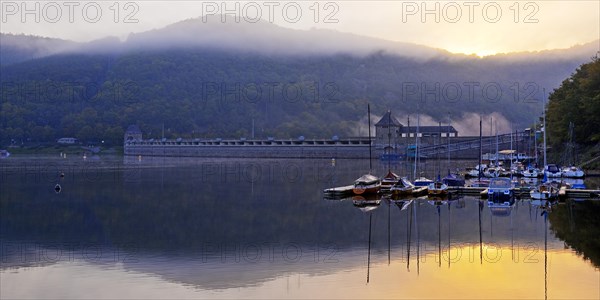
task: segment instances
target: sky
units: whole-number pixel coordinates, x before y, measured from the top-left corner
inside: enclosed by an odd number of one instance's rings
[[[414,43],[447,50],[454,53],[475,54],[481,56],[502,53],[564,48],[600,39],[600,1],[595,0],[585,1],[442,1],[349,1],[218,1],[9,1],[1,0],[0,15],[1,32],[5,33],[38,35],[85,42],[110,36],[116,36],[124,40],[129,34],[160,28],[176,22],[205,15],[225,14],[224,22],[241,22],[251,30],[259,18],[283,27],[306,30],[313,28],[329,29],[395,41]]]

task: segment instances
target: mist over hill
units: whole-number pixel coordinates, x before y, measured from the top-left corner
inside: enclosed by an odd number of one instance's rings
[[[447,121],[448,115],[463,134],[473,134],[480,115],[495,115],[500,131],[518,127],[528,127],[541,115],[543,91],[550,92],[599,50],[598,41],[566,49],[527,53],[497,55],[483,58],[452,54],[446,51],[412,44],[387,41],[328,30],[293,30],[262,22],[251,24],[204,22],[199,18],[179,22],[161,29],[130,35],[124,42],[112,37],[86,43],[52,40],[36,47],[44,38],[1,34],[2,108],[0,115],[2,144],[15,140],[47,141],[63,136],[74,136],[85,141],[105,140],[116,144],[121,142],[123,128],[130,124],[139,124],[146,136],[161,137],[163,123],[167,137],[249,137],[254,122],[256,137],[316,137],[366,135],[360,128],[366,124],[366,104],[371,103],[373,114],[378,117],[390,108],[405,126],[410,115],[412,125],[418,111],[431,122]]]

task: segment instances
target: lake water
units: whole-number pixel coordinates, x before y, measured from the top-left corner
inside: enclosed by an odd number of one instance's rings
[[[329,160],[220,160],[178,158],[96,157],[80,158],[15,156],[0,161],[0,198],[1,298],[344,298],[477,299],[481,298],[504,299],[600,299],[600,201],[571,199],[553,207],[549,213],[527,200],[519,200],[506,217],[492,214],[486,203],[476,198],[464,197],[439,205],[420,199],[398,203],[382,201],[378,208],[364,213],[349,200],[323,200],[322,189],[329,187],[349,184],[369,168],[366,161],[337,160],[334,168]],[[388,167],[376,161],[374,167],[382,176]],[[413,169],[409,166],[397,165],[398,173],[404,174]],[[597,178],[585,179],[589,187],[597,188]],[[58,182],[62,186],[59,194],[53,188]],[[423,166],[429,176],[434,168]],[[447,169],[441,162],[437,169]]]

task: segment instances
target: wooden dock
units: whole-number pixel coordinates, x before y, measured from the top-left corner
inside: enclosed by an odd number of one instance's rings
[[[326,197],[331,198],[340,198],[352,195],[353,193],[353,185],[348,185],[346,186],[330,188],[326,189],[323,191]]]
[[[578,189],[569,189],[562,187],[559,191],[559,198],[600,198],[600,190]],[[483,197],[487,197],[487,187],[449,187],[448,190],[452,193],[462,195],[478,196]],[[513,190],[516,197],[525,198],[529,198],[530,192],[530,188],[514,188]]]
[[[570,198],[585,199],[600,199],[600,190],[580,189],[569,189],[562,187],[559,191],[559,198],[562,199]],[[487,187],[452,187],[452,186],[447,188],[452,195],[464,195],[485,198],[487,197]],[[333,198],[338,199],[354,195],[353,194],[353,185],[346,185],[348,186],[337,187],[325,189],[323,192],[326,198]],[[516,197],[521,198],[529,198],[530,194],[530,188],[514,188],[513,190]],[[423,191],[423,188],[418,191]]]

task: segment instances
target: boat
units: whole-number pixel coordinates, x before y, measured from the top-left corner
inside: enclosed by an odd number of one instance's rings
[[[415,186],[415,187],[412,192],[412,196],[414,197],[418,197],[426,195],[427,193],[428,186]]]
[[[381,157],[382,160],[386,160],[388,164],[388,171],[387,175],[382,178],[381,187],[383,189],[390,189],[398,180],[401,177],[391,171],[391,161],[400,159],[398,155],[392,152],[393,148],[391,142],[391,124],[393,123],[391,117],[391,111],[387,112],[388,121],[387,125],[388,131],[388,145],[384,148],[385,152]],[[394,160],[392,156],[397,156]],[[369,138],[370,140],[370,133]],[[369,117],[370,119],[370,114]]]
[[[476,167],[476,171],[475,173],[471,173],[472,177],[476,177],[478,179],[476,180],[472,180],[469,186],[474,187],[489,187],[489,180],[485,179],[482,179],[483,173],[484,170],[488,167],[487,164],[483,164],[482,161],[483,152],[482,131],[482,119],[480,115],[479,130],[479,162],[477,166]]]
[[[524,171],[523,169],[522,175],[527,178],[536,178],[540,175],[540,171],[536,168],[532,166],[528,166]]]
[[[513,165],[510,170],[510,176],[518,177],[522,177],[524,176],[523,174],[525,170],[525,169],[522,164],[523,163],[517,162],[515,163],[510,163]]]
[[[10,152],[9,152],[6,150],[2,149],[1,151],[0,149],[0,158],[6,158],[10,156]]]
[[[447,185],[448,186],[462,187],[465,185],[465,181],[463,177],[462,179],[457,173],[451,173],[449,168],[446,176],[442,179],[442,183]],[[447,152],[447,166],[450,166],[450,146],[449,139],[450,133],[449,131],[451,126],[450,123],[450,116],[448,116],[448,131],[446,136],[447,146],[446,144]],[[441,131],[440,129],[440,133],[441,135]]]
[[[565,148],[566,150],[564,156],[569,160],[565,163],[570,166],[562,168],[561,173],[563,178],[581,178],[585,177],[584,171],[579,168],[575,166],[577,160],[577,156],[575,153],[575,144],[573,143],[573,139],[574,123],[570,121],[569,126],[569,141]]]
[[[406,177],[403,177],[396,181],[396,183],[390,188],[390,192],[395,196],[404,196],[411,195],[415,187]]]
[[[448,193],[448,185],[444,184],[439,178],[439,176],[438,175],[438,180],[428,185],[427,189],[428,191],[428,196],[437,197],[443,197],[447,195]]]
[[[502,172],[502,169],[499,167],[491,167],[484,169],[483,174],[486,177],[491,178],[495,178],[500,176]]]
[[[569,167],[564,167],[561,171],[561,176],[567,178],[581,178],[585,177],[585,175],[584,171],[579,168],[575,166],[571,166]]]
[[[490,183],[488,189],[488,205],[498,204],[496,203],[509,204],[514,202],[514,192],[511,179],[503,177],[499,177],[490,179]]]
[[[414,181],[414,185],[417,187],[426,187],[433,183],[433,180],[429,179],[425,177],[419,177]]]
[[[549,164],[545,166],[544,170],[545,176],[547,176],[549,178],[557,178],[562,177],[562,174],[558,166],[554,164]]]
[[[369,173],[362,176],[355,180],[354,185],[352,190],[355,195],[372,194],[377,194],[381,187],[381,180],[377,177],[371,174],[372,168],[372,160],[371,141],[370,105],[368,105],[368,124],[369,128],[368,132],[369,142]]]
[[[381,180],[377,177],[373,175],[369,174],[365,174],[357,179],[354,183],[353,190],[354,195],[373,194],[377,194],[381,187]]]
[[[467,169],[467,171],[466,176],[474,178],[478,178],[480,175],[480,171],[483,176],[483,172],[488,166],[485,164],[479,164],[474,167],[475,168],[469,169]]]
[[[454,186],[463,187],[465,184],[465,180],[457,175],[449,172],[442,180],[442,183],[446,184],[448,186]]]
[[[549,200],[556,199],[558,196],[559,189],[553,185],[549,183],[542,183],[530,191],[530,197],[535,200]]]
[[[398,181],[400,177],[396,174],[390,170],[388,170],[388,174],[381,179],[381,189],[385,189],[388,190]]]

